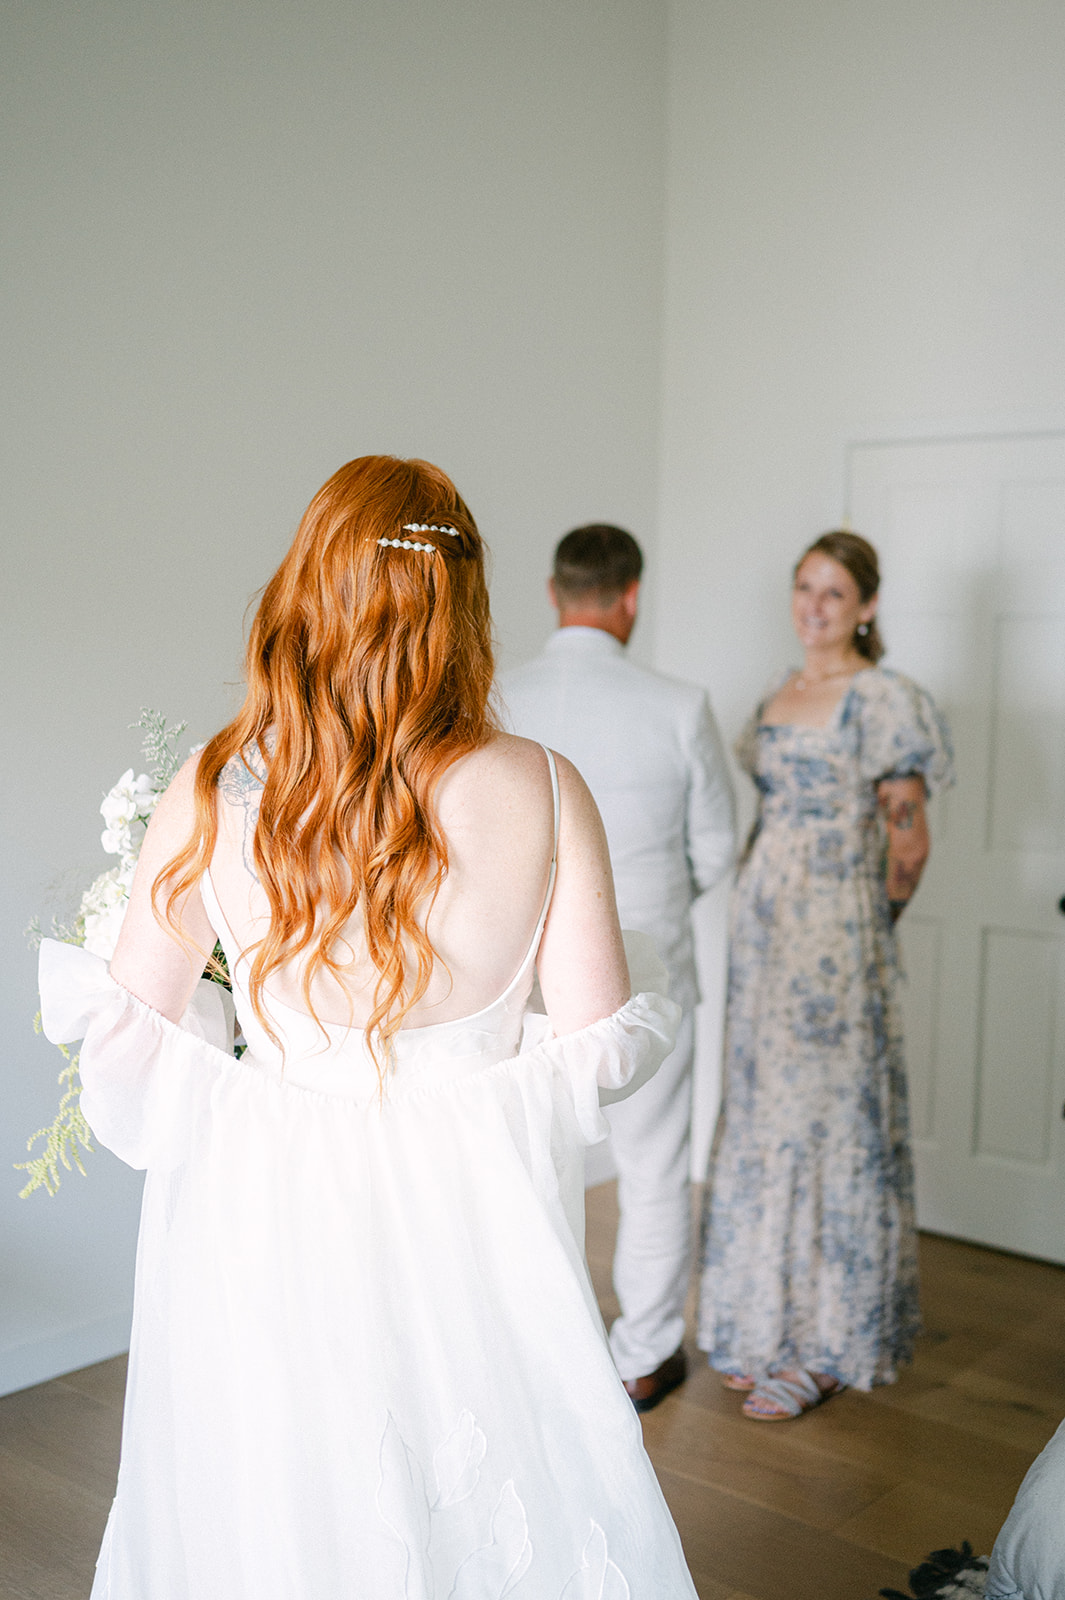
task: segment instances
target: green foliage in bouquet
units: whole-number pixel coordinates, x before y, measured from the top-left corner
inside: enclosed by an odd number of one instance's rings
[[[182,763],[176,747],[176,742],[188,727],[187,721],[168,727],[165,717],[160,713],[148,708],[142,708],[138,722],[130,726],[143,730],[142,751],[157,793],[161,795],[169,785]]]
[[[43,1187],[54,1197],[60,1186],[60,1162],[67,1171],[78,1170],[84,1177],[86,1173],[80,1154],[81,1148],[93,1154],[90,1130],[80,1107],[81,1084],[78,1069],[78,1056],[61,1043],[58,1047],[66,1062],[57,1080],[63,1092],[56,1117],[50,1126],[40,1129],[27,1141],[28,1161],[15,1163],[15,1170],[28,1172],[28,1180],[19,1194],[20,1199],[27,1197],[37,1189]],[[45,1141],[43,1149],[34,1157],[33,1148],[41,1138]],[[41,1017],[38,1011],[34,1024],[35,1032],[41,1033]]]
[[[74,919],[65,923],[53,917],[49,936],[109,957],[126,904],[143,833],[154,807],[182,764],[176,745],[188,723],[169,725],[163,714],[143,707],[138,722],[130,726],[142,730],[142,751],[149,772],[136,779],[131,768],[107,795],[100,809],[107,825],[101,840],[106,851],[119,856],[120,865],[99,875],[85,892]],[[26,1143],[31,1160],[14,1164],[16,1169],[30,1175],[19,1197],[24,1198],[43,1186],[52,1197],[59,1191],[60,1167],[86,1175],[80,1152],[94,1152],[89,1128],[80,1108],[81,1084],[77,1055],[58,1045],[65,1063],[58,1080],[63,1094],[53,1123],[36,1131]],[[222,947],[217,944],[204,975],[230,989],[229,976]],[[34,918],[26,931],[32,950],[39,948],[43,934],[39,918]],[[37,1014],[34,1031],[41,1033],[41,1015]],[[32,1153],[39,1140],[45,1141],[39,1154]]]

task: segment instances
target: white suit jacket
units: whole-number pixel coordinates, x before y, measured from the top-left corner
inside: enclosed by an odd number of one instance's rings
[[[730,868],[736,847],[733,794],[718,731],[704,690],[631,663],[618,639],[600,629],[570,626],[556,630],[540,656],[503,676],[500,685],[506,715],[514,732],[548,745],[570,759],[589,785],[605,823],[622,924],[651,935],[671,976],[671,996],[687,1010],[699,999],[689,907],[696,896],[714,886]]]

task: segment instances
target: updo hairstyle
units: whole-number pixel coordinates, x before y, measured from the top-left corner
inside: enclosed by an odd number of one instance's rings
[[[880,577],[878,557],[875,548],[861,536],[846,530],[833,530],[822,535],[810,545],[796,564],[793,576],[796,577],[805,560],[812,554],[822,554],[837,562],[850,574],[857,586],[863,603],[872,599],[879,593]],[[852,642],[858,653],[875,665],[885,653],[885,646],[875,617],[867,624],[867,633],[856,632]]]

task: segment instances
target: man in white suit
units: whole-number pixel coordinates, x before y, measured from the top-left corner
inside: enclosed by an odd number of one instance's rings
[[[609,525],[595,524],[569,532],[557,548],[549,590],[560,624],[540,656],[502,678],[502,692],[514,730],[570,757],[588,783],[605,822],[622,925],[652,935],[670,975],[672,996],[684,1009],[676,1048],[650,1083],[607,1112],[618,1179],[620,1217],[613,1278],[622,1313],[609,1332],[615,1363],[637,1410],[649,1410],[685,1378],[684,1309],[690,1266],[689,1163],[695,1003],[699,999],[689,907],[695,897],[716,885],[732,865],[735,843],[733,794],[716,726],[704,690],[647,670],[628,660],[624,651],[637,617],[642,554],[632,535]]]

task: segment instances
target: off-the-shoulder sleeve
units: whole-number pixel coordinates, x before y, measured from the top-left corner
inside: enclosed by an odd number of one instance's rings
[[[51,1042],[68,1044],[82,1039],[78,1065],[82,1081],[81,1108],[95,1137],[133,1168],[171,1168],[183,1161],[194,1121],[208,1106],[210,1091],[220,1072],[232,1066],[232,1020],[225,993],[216,984],[200,981],[179,1027],[114,982],[103,959],[75,946],[47,939],[41,943],[39,965],[42,1029]]]
[[[559,1072],[567,1079],[582,1135],[588,1143],[600,1142],[610,1130],[600,1108],[628,1097],[650,1079],[673,1048],[682,1008],[666,997],[668,977],[650,936],[624,929],[623,934],[633,996],[619,1011],[576,1032],[554,1037],[547,1017],[532,1009],[526,1014],[521,1054],[542,1056],[544,1065]]]
[[[873,783],[889,778],[921,776],[930,795],[954,783],[953,749],[948,725],[928,692],[902,674],[880,669],[862,674],[859,680],[860,751],[859,760],[862,777]]]
[[[70,1043],[81,1038],[82,1110],[95,1136],[130,1166],[166,1172],[181,1164],[204,1137],[216,1089],[244,1066],[229,1053],[230,1025],[219,986],[202,982],[179,1027],[111,980],[104,961],[79,948],[47,940],[41,946],[40,979],[43,1029],[52,1042]],[[649,1079],[673,1047],[681,1009],[663,995],[667,979],[650,941],[639,935],[626,940],[633,986],[651,983],[613,1014],[571,1034],[553,1037],[547,1016],[527,1016],[519,1055],[536,1080],[556,1082],[572,1107],[581,1136],[589,1143],[603,1138],[608,1130],[599,1105],[629,1094]]]

